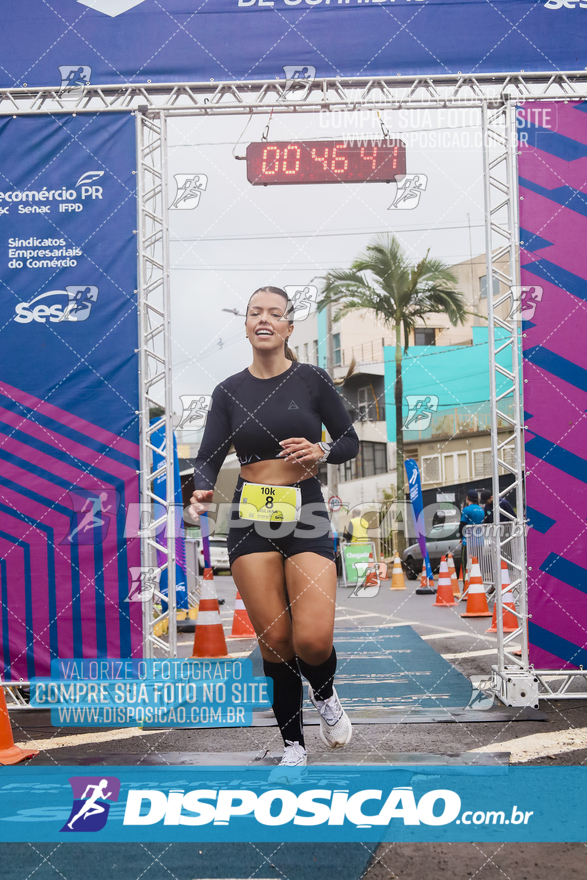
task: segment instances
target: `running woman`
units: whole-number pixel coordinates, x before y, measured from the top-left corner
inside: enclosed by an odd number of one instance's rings
[[[318,462],[343,463],[358,455],[359,441],[342,400],[328,374],[317,366],[296,362],[287,344],[293,330],[293,307],[284,290],[266,286],[252,294],[246,309],[245,330],[253,350],[252,365],[216,386],[195,467],[191,513],[201,514],[213,499],[213,487],[228,450],[234,444],[241,467],[233,501],[228,542],[231,571],[258,638],[265,675],[273,680],[273,709],[285,743],[282,766],[298,766],[307,764],[302,722],[303,676],[309,681],[309,696],[320,715],[320,737],[331,748],[343,747],[351,740],[352,728],[333,685],[337,661],[333,641],[336,588],[334,544],[328,515],[317,476]],[[322,424],[327,428],[333,443],[321,442]]]

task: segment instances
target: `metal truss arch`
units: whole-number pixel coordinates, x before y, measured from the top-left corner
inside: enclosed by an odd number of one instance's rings
[[[513,557],[506,543],[518,542],[514,582],[519,627],[515,634],[503,635],[501,584],[496,584],[498,636],[498,663],[494,668],[493,689],[500,699],[511,705],[534,705],[540,696],[570,695],[570,679],[582,678],[582,672],[537,672],[529,666],[527,630],[527,601],[523,491],[523,442],[520,325],[516,312],[519,281],[516,104],[526,101],[566,101],[587,99],[587,71],[558,72],[326,78],[292,85],[283,79],[270,80],[89,86],[76,98],[57,88],[0,89],[0,115],[20,115],[116,112],[136,113],[139,192],[139,310],[141,349],[141,498],[164,505],[168,537],[174,535],[173,506],[154,493],[151,468],[152,434],[149,412],[156,405],[164,410],[158,424],[165,423],[167,496],[173,500],[171,359],[166,125],[169,117],[179,115],[202,116],[301,113],[412,108],[479,107],[482,115],[490,366],[491,430],[494,499],[499,498],[499,467],[512,474],[518,514],[505,538],[495,543],[495,571],[500,572],[501,560]],[[156,634],[152,600],[144,604],[145,657],[157,651],[174,657],[176,650],[175,597],[175,548],[172,539],[163,544],[158,538],[160,523],[151,521],[142,527],[143,564],[169,573],[169,641]],[[511,436],[503,441],[498,440],[498,420],[511,426]],[[494,278],[507,288],[507,294],[493,294]],[[500,354],[511,351],[511,367],[504,367]],[[166,564],[157,568],[156,551],[165,553]],[[562,676],[559,690],[551,683],[556,674]],[[514,653],[513,642],[521,643],[521,657]],[[512,400],[511,410],[503,401]],[[505,318],[504,304],[510,304]]]

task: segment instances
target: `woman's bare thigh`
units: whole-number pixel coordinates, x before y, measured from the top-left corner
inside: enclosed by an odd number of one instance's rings
[[[280,552],[272,551],[238,556],[231,566],[232,574],[258,638],[261,652],[264,659],[274,662],[285,662],[291,660],[294,654],[291,619],[289,611],[285,585],[284,560]]]
[[[285,574],[287,589],[291,605],[293,629],[293,642],[296,654],[308,663],[317,665],[325,661],[330,656],[332,649],[337,584],[335,563],[315,553],[307,552],[294,555],[285,562]]]

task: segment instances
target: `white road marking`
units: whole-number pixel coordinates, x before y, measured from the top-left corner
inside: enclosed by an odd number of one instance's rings
[[[146,736],[161,732],[160,730],[154,731],[135,728],[128,728],[109,731],[96,731],[95,733],[75,734],[36,740],[32,738],[26,741],[21,741],[15,744],[23,748],[37,748],[41,750],[46,750],[64,747],[126,739],[139,736]]]
[[[447,631],[443,632],[420,636],[424,640],[428,640],[447,637],[453,637],[460,636],[472,638],[476,640],[481,639],[490,642],[497,642],[496,638],[475,633],[460,631]]]
[[[440,654],[443,658],[448,660],[461,658],[485,656],[492,655],[497,653],[497,647],[493,649],[480,650],[474,651],[468,651],[456,653]]]
[[[548,757],[564,753],[587,748],[587,727],[564,730],[563,731],[540,733],[517,738],[503,742],[489,744],[472,750],[478,753],[497,751],[497,749],[511,752],[510,763],[525,763],[538,758]]]

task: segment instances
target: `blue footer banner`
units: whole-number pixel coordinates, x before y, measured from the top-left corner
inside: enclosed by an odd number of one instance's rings
[[[578,842],[586,840],[583,812],[587,767],[431,766],[324,766],[280,768],[263,766],[181,767],[130,767],[124,766],[40,767],[32,765],[0,768],[0,842],[147,842],[163,837],[166,842],[343,842],[413,841]]]

